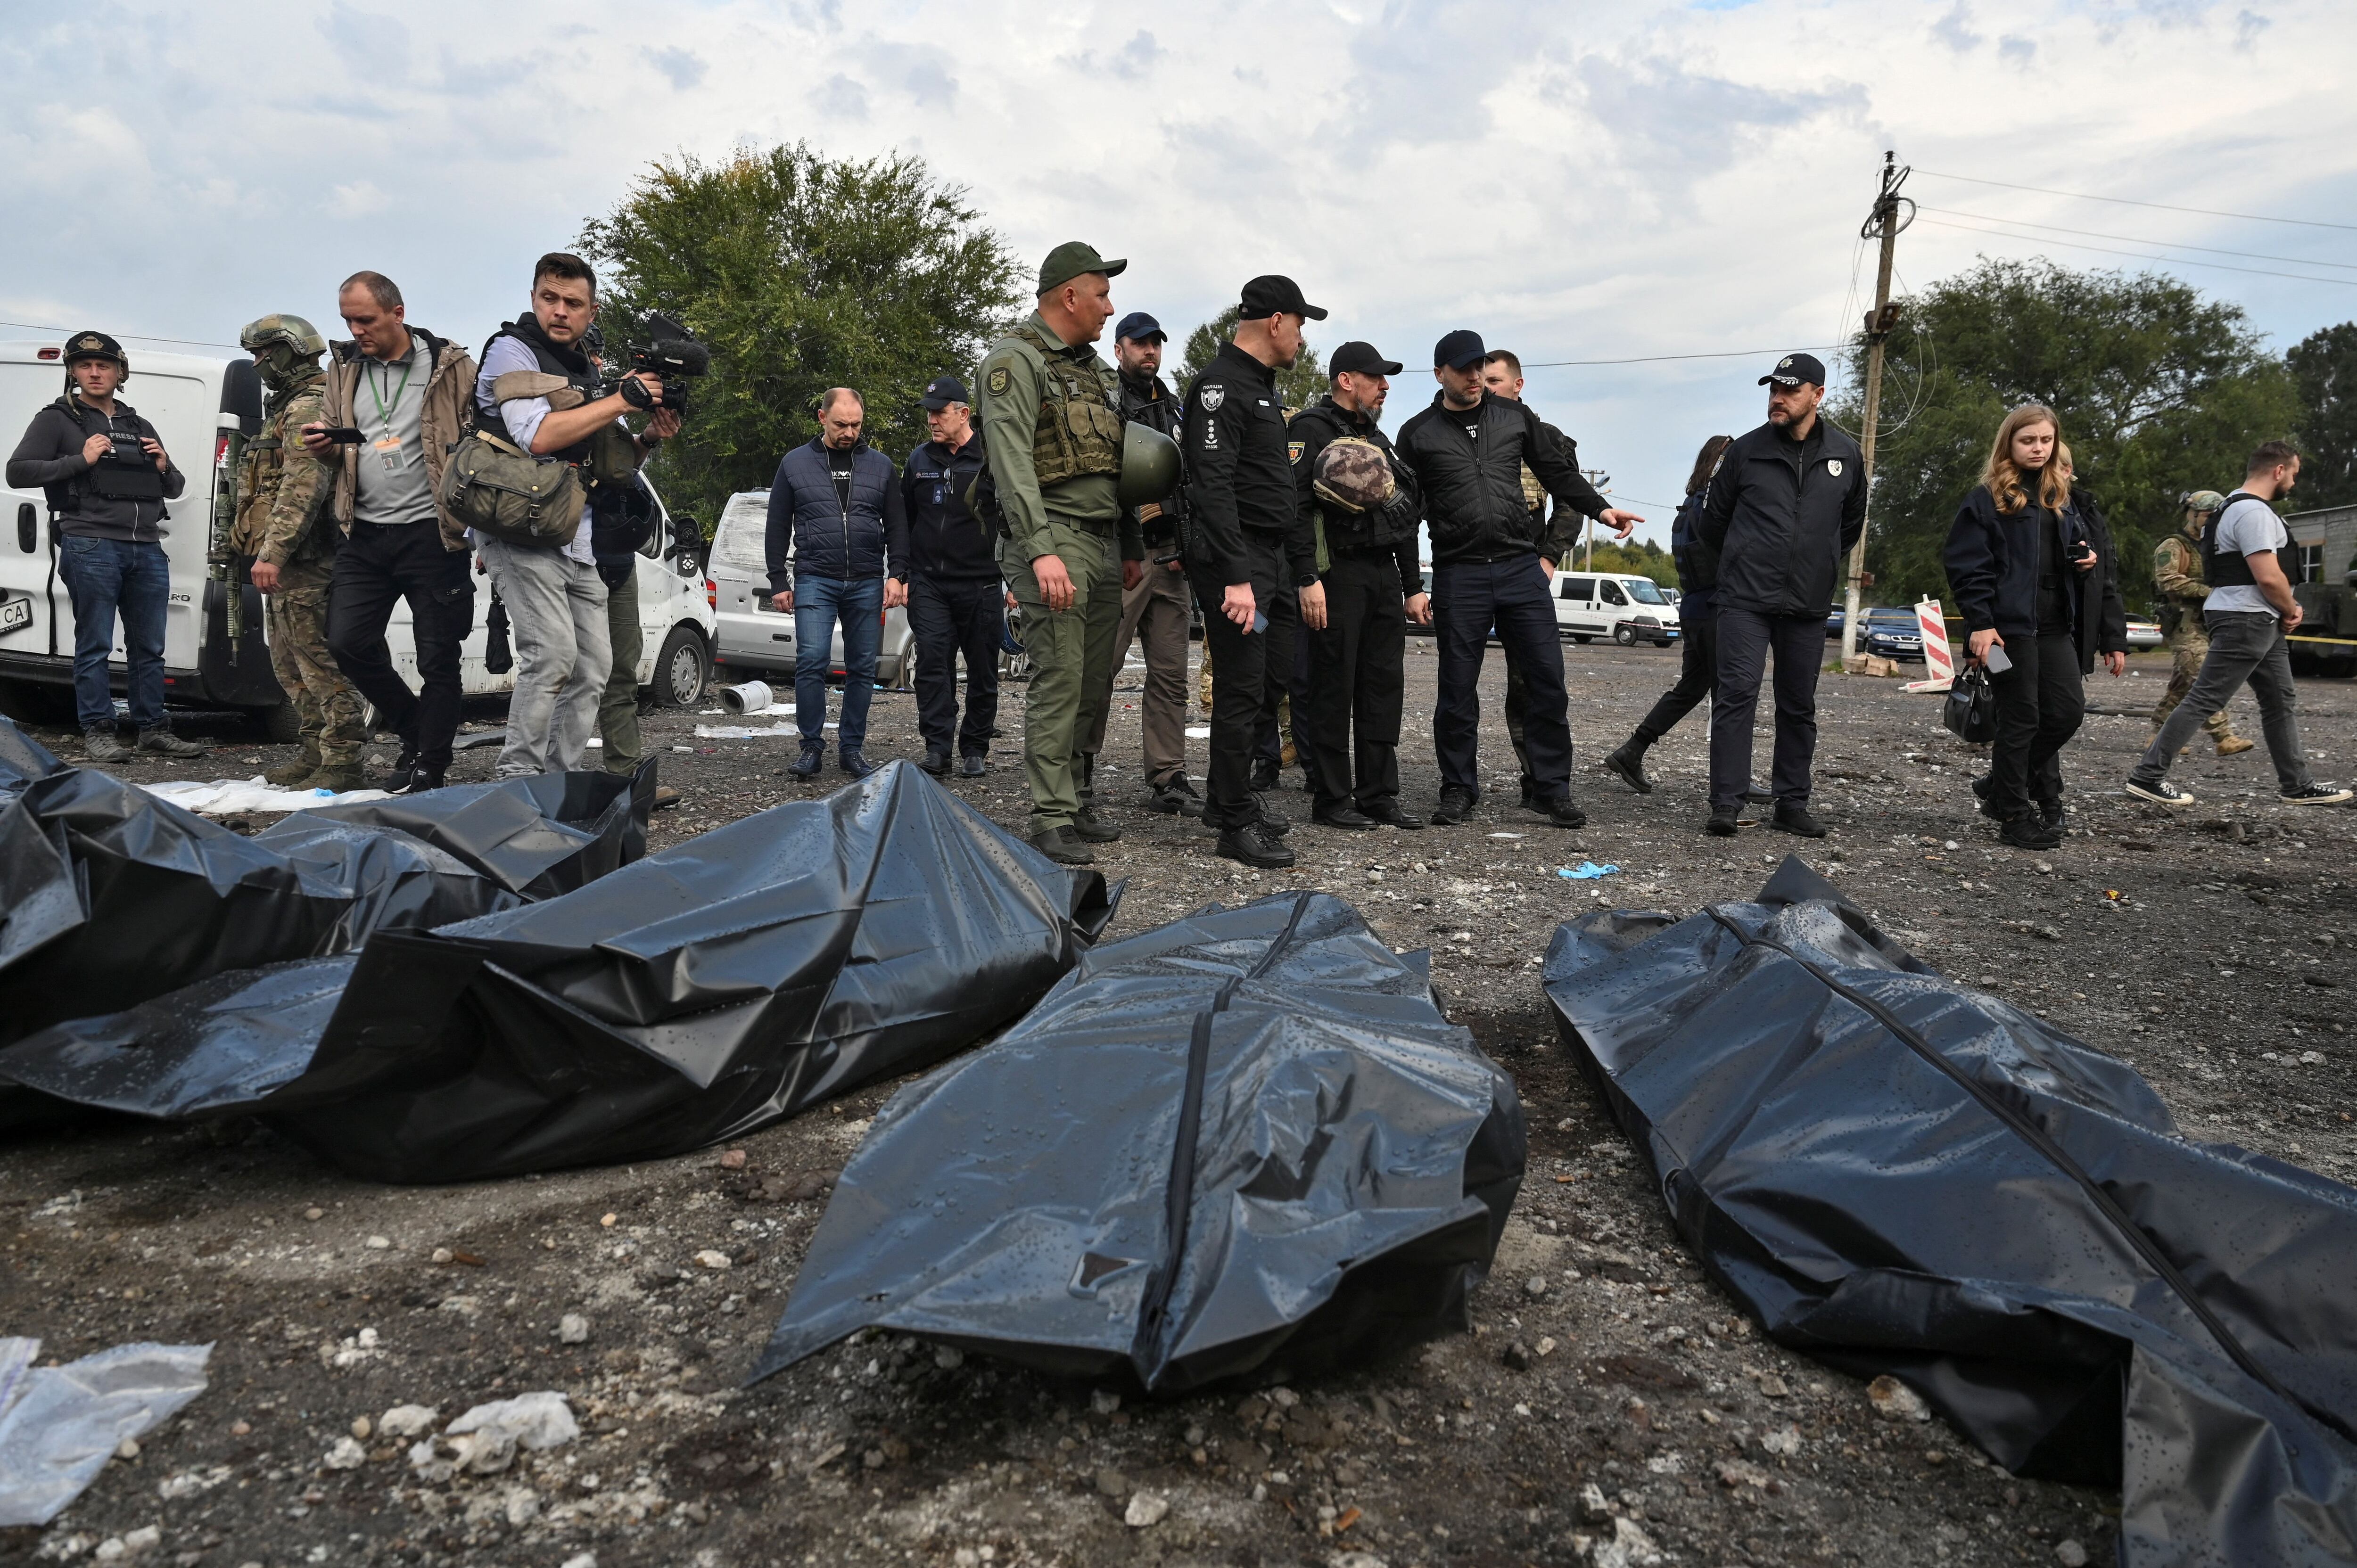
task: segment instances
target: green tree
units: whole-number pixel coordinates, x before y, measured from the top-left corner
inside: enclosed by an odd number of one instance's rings
[[[1577,551],[1563,564],[1566,570],[1577,565],[1587,570],[1646,576],[1663,586],[1680,586],[1679,576],[1672,553],[1663,546],[1642,539],[1633,539],[1626,543],[1598,542],[1593,550],[1592,561]]]
[[[1215,356],[1222,344],[1232,339],[1240,319],[1240,308],[1232,305],[1211,320],[1198,325],[1187,337],[1177,375],[1177,387],[1181,393]],[[1294,409],[1304,408],[1312,398],[1328,389],[1329,380],[1320,368],[1319,355],[1306,341],[1295,365],[1276,371],[1276,386],[1285,406]]]
[[[2301,406],[2296,438],[2304,459],[2294,504],[2304,510],[2357,502],[2357,321],[2322,328],[2288,350],[2286,361],[2297,388]]]
[[[2048,262],[1988,260],[1909,299],[1889,345],[1868,550],[1874,600],[1897,604],[1947,591],[1941,553],[1956,510],[1977,480],[1997,426],[2008,408],[2033,400],[2056,409],[2080,485],[2095,496],[2120,553],[2122,590],[2132,606],[2149,601],[2148,552],[2158,537],[2178,524],[2178,497],[2187,489],[2231,487],[2253,446],[2292,430],[2298,403],[2284,363],[2267,353],[2238,306],[2205,298],[2181,281],[2156,274],[2072,271]],[[1855,432],[1860,412],[1851,393],[1828,406],[1836,424]],[[1849,386],[1863,384],[1865,345],[1852,347]]]
[[[679,317],[711,346],[713,372],[695,387],[683,434],[664,449],[655,476],[673,506],[711,527],[731,492],[769,487],[781,454],[816,435],[815,398],[837,384],[858,390],[867,408],[866,437],[897,458],[925,436],[920,397],[928,381],[947,371],[968,379],[986,338],[1012,315],[1019,267],[1001,239],[983,225],[962,188],[935,180],[920,158],[895,155],[862,161],[834,161],[802,145],[740,151],[716,164],[688,156],[652,165],[607,216],[586,222],[578,246],[603,265],[604,328],[617,347],[640,340],[640,323],[655,310]]]

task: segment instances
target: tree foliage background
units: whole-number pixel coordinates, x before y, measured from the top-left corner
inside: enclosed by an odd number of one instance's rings
[[[2357,321],[2327,328],[2313,334],[2288,350],[2286,360],[2302,403],[2297,442],[2304,457],[2294,505],[2303,510],[2357,503]]]
[[[1947,591],[1940,554],[1957,510],[1977,480],[2003,414],[2025,400],[2053,406],[2073,456],[2077,484],[2093,492],[2120,552],[2122,593],[2132,607],[2148,603],[2150,546],[2179,522],[2178,497],[2190,489],[2231,489],[2257,443],[2289,435],[2301,419],[2300,402],[2284,361],[2268,353],[2237,306],[2202,297],[2195,288],[2160,274],[2071,271],[2050,262],[1987,260],[1911,297],[1889,341],[1868,552],[1873,602],[1904,603]],[[1855,432],[1861,412],[1855,392],[1828,404],[1836,424]],[[1850,388],[1863,387],[1866,349],[1861,339],[1850,349]],[[2314,504],[2304,484],[2298,505]]]
[[[1176,376],[1176,389],[1182,397],[1187,387],[1217,354],[1222,345],[1232,338],[1241,317],[1240,306],[1231,306],[1211,320],[1198,325],[1186,338]],[[1276,386],[1285,406],[1294,409],[1304,407],[1313,397],[1329,389],[1329,380],[1320,367],[1319,354],[1306,342],[1295,365],[1276,371]]]
[[[781,455],[817,435],[814,399],[837,384],[857,389],[867,406],[866,437],[898,460],[926,436],[920,400],[926,382],[946,371],[968,379],[988,337],[1013,315],[1018,264],[959,188],[935,179],[921,158],[896,155],[863,161],[834,161],[802,145],[746,150],[712,165],[690,156],[653,165],[608,216],[587,221],[578,246],[601,267],[601,325],[615,350],[644,340],[640,324],[655,310],[679,317],[712,348],[712,372],[694,388],[691,412],[680,436],[666,446],[654,475],[673,507],[712,528],[731,492],[769,487]]]

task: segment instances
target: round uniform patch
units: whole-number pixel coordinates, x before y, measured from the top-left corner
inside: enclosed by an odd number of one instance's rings
[[[1826,467],[1829,475],[1836,477],[1840,476],[1844,470],[1843,461],[1836,458],[1828,460]]]
[[[991,369],[988,372],[985,383],[988,391],[994,395],[1002,395],[1006,392],[1011,381],[1010,370],[1004,365]]]

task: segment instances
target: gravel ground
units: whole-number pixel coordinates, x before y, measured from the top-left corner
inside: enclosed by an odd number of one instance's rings
[[[891,1084],[717,1150],[661,1164],[445,1188],[392,1189],[343,1179],[254,1125],[166,1132],[122,1122],[16,1145],[0,1164],[0,1333],[39,1336],[61,1360],[129,1339],[215,1343],[210,1388],[45,1530],[0,1530],[0,1560],[243,1563],[760,1564],[1332,1564],[2109,1563],[2116,1494],[2011,1478],[1940,1422],[1878,1409],[1865,1384],[1763,1343],[1698,1270],[1556,1040],[1534,973],[1556,922],[1606,903],[1675,909],[1754,892],[1775,860],[1798,848],[1941,968],[2029,1004],[2147,1074],[2196,1136],[2237,1142],[2344,1177],[2354,1154],[2341,999],[2352,816],[2278,805],[2263,752],[2179,765],[2201,803],[2173,817],[2117,793],[2167,667],[2149,656],[2090,694],[2103,707],[2071,750],[2072,835],[2043,856],[2002,849],[1964,789],[1982,763],[1894,680],[1826,678],[1818,805],[1834,836],[1810,846],[1763,830],[1706,839],[1699,716],[1653,752],[1660,791],[1641,800],[1585,767],[1575,783],[1592,822],[1567,834],[1515,808],[1492,660],[1484,743],[1494,783],[1476,824],[1410,834],[1295,828],[1299,868],[1259,875],[1218,859],[1194,826],[1137,810],[1135,691],[1119,693],[1104,780],[1126,835],[1100,863],[1129,884],[1115,935],[1221,900],[1321,885],[1355,899],[1395,947],[1430,946],[1443,1004],[1519,1081],[1532,1128],[1532,1166],[1472,1334],[1310,1385],[1225,1389],[1170,1402],[1042,1378],[888,1336],[864,1337],[747,1391],[737,1387],[776,1316],[837,1171]],[[548,1388],[568,1394],[583,1435],[488,1475],[419,1473],[385,1412],[414,1403],[449,1419],[476,1403]],[[660,846],[805,791],[783,774],[792,743],[696,740],[691,714],[648,721],[686,805],[656,820]],[[1598,757],[1674,677],[1675,653],[1596,647],[1570,651],[1582,757]],[[2351,687],[2304,682],[2309,736],[2324,775],[2350,771]],[[959,788],[997,821],[1020,823],[1022,779],[1011,737],[991,776]],[[913,699],[878,693],[870,756],[915,754]],[[283,750],[226,743],[210,772],[257,773]],[[1437,793],[1429,755],[1412,746],[1405,768],[1413,810]],[[1410,711],[1429,706],[1430,645],[1410,644]],[[1621,867],[1598,885],[1556,876],[1584,857]],[[487,776],[492,752],[462,753],[457,776]],[[1277,801],[1298,820],[1308,804],[1290,780]],[[1001,725],[1020,735],[1019,685]]]

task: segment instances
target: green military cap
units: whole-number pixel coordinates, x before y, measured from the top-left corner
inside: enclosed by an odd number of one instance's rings
[[[1042,295],[1081,275],[1096,273],[1111,277],[1123,272],[1127,264],[1125,259],[1106,260],[1092,246],[1078,240],[1062,243],[1050,252],[1041,266],[1037,293]]]

